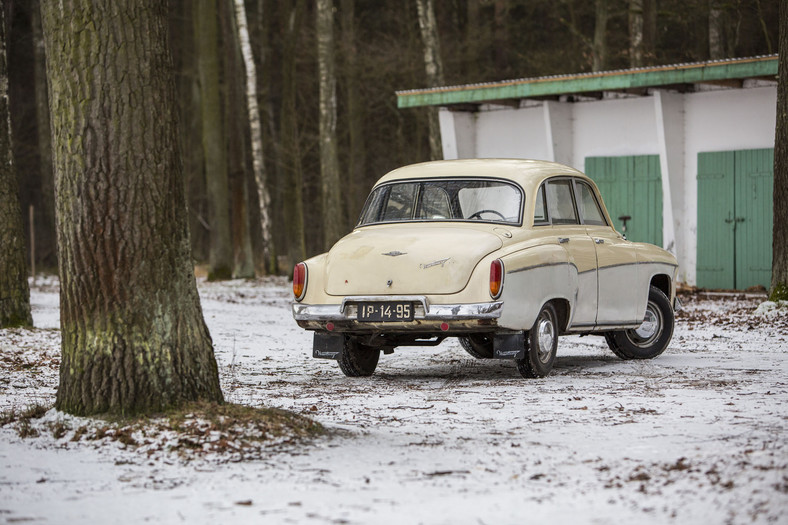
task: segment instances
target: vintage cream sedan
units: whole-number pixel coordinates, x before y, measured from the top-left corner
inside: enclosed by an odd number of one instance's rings
[[[313,357],[336,359],[346,376],[369,376],[375,371],[381,352],[388,355],[398,346],[433,346],[450,337],[458,337],[464,349],[476,358],[513,359],[523,377],[543,377],[551,371],[556,357],[558,336],[566,334],[595,334],[604,336],[611,350],[622,359],[649,359],[663,353],[673,335],[676,268],[675,256],[654,245],[631,242],[615,230],[594,182],[581,172],[560,164],[535,160],[473,159],[421,163],[393,170],[378,181],[369,196],[356,228],[325,253],[295,265],[293,284],[295,300],[291,310],[299,326],[314,332]]]

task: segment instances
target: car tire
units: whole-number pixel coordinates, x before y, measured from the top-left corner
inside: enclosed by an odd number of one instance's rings
[[[658,288],[650,286],[644,322],[639,328],[605,333],[606,342],[615,355],[622,359],[652,359],[662,354],[667,347],[672,337],[674,328],[674,314],[668,297]]]
[[[371,376],[374,372],[378,363],[380,354],[380,349],[360,344],[356,338],[348,336],[345,339],[344,347],[338,359],[339,366],[344,375],[350,377],[364,377]]]
[[[533,326],[529,332],[527,338],[524,358],[515,360],[518,371],[524,378],[539,378],[547,376],[552,369],[556,356],[559,331],[558,318],[556,311],[552,304],[547,303],[542,308]]]
[[[474,334],[458,338],[461,345],[466,352],[475,358],[482,359],[493,358],[493,340],[491,335],[487,334]]]

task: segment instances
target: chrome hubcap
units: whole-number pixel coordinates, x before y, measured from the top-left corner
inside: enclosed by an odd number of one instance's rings
[[[542,363],[546,363],[549,361],[555,338],[554,327],[549,315],[543,314],[539,321],[537,330],[539,346],[538,351],[538,358]]]
[[[662,314],[658,307],[653,302],[649,301],[646,311],[643,323],[637,328],[626,332],[628,339],[635,345],[639,347],[647,347],[654,343],[661,336],[663,329],[663,321]]]

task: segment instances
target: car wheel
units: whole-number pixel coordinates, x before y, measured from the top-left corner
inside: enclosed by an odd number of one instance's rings
[[[619,357],[623,359],[651,359],[663,353],[671,340],[674,328],[674,314],[668,297],[658,288],[651,286],[644,321],[638,328],[617,332],[609,332],[604,335],[610,349]]]
[[[476,359],[493,358],[493,340],[491,335],[487,334],[473,334],[465,337],[459,337],[459,341],[464,350]]]
[[[343,350],[339,357],[338,362],[340,368],[345,375],[349,377],[364,377],[372,375],[377,366],[380,354],[380,349],[360,344],[356,338],[348,336],[345,339]]]
[[[538,378],[547,376],[552,369],[556,356],[559,331],[556,311],[552,304],[548,303],[543,306],[533,326],[529,332],[526,341],[525,358],[515,360],[519,373],[526,378]]]

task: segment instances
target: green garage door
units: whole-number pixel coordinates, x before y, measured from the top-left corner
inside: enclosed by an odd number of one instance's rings
[[[773,148],[764,149],[698,153],[698,166],[697,283],[699,287],[717,289],[745,289],[759,284],[769,288],[771,279],[772,233]]]
[[[623,221],[619,218],[626,215],[632,218],[627,221],[626,232],[627,238],[633,241],[646,242],[662,246],[662,190],[660,165],[658,155],[644,155],[638,156],[604,157],[586,157],[585,162],[585,171],[596,183],[616,228],[619,232],[623,232]]]

